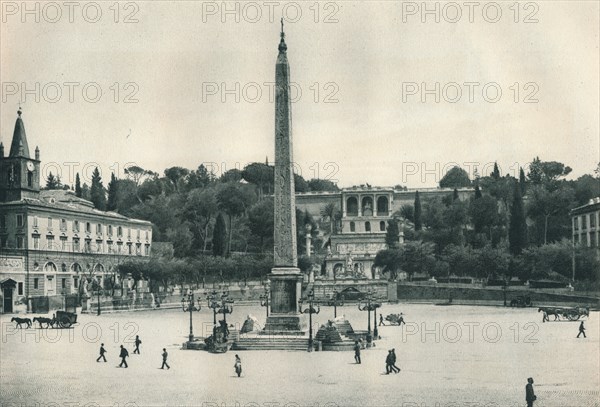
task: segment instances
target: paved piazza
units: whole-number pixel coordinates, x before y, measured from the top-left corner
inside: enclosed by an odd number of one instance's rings
[[[398,304],[381,307],[382,313],[403,312],[408,323],[405,327],[387,326],[379,328],[381,337],[374,348],[362,352],[362,365],[354,365],[353,352],[320,352],[252,351],[239,352],[243,365],[242,378],[234,375],[234,351],[223,354],[179,350],[188,333],[189,317],[180,310],[168,310],[79,316],[79,323],[72,330],[32,329],[15,331],[8,315],[0,317],[2,331],[0,375],[0,406],[142,406],[165,405],[188,406],[471,406],[524,406],[526,377],[535,377],[536,406],[599,406],[599,314],[594,311],[586,322],[588,339],[576,339],[578,322],[543,322],[537,309],[509,309],[469,306],[436,306],[428,304]],[[249,313],[265,321],[265,308],[237,305],[227,321],[241,323]],[[367,316],[353,305],[337,309],[349,318],[355,329],[365,329]],[[389,348],[396,348],[401,373],[385,375],[385,357]],[[195,333],[211,328],[212,310],[203,309],[194,316]],[[129,350],[128,369],[118,369],[118,347],[123,342]],[[333,308],[323,307],[315,318],[315,326],[333,316]],[[101,341],[107,349],[108,363],[95,363]],[[160,370],[162,347],[169,351],[170,370]],[[132,355],[135,334],[142,338],[141,355]]]

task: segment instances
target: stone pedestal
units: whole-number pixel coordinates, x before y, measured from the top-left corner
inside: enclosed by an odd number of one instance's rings
[[[307,327],[304,315],[299,312],[299,307],[298,302],[301,297],[301,285],[303,276],[298,268],[290,267],[281,267],[279,268],[274,268],[268,276],[270,283],[270,314],[267,320],[262,334],[285,334],[289,335],[302,334],[306,332]]]

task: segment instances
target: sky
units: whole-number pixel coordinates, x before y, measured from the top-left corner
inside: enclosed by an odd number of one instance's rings
[[[343,187],[368,183],[381,186],[435,187],[445,172],[457,163],[473,175],[474,169],[485,176],[497,161],[503,173],[515,175],[536,156],[545,161],[560,161],[574,168],[570,178],[592,173],[600,160],[599,95],[599,5],[598,1],[480,2],[412,2],[392,1],[256,2],[146,1],[122,2],[23,2],[1,1],[0,70],[1,91],[0,134],[7,155],[20,102],[31,154],[37,144],[41,151],[42,177],[51,171],[70,184],[78,171],[88,183],[96,165],[108,181],[111,171],[123,177],[123,168],[133,164],[161,173],[166,167],[179,166],[194,169],[203,163],[218,174],[258,161],[274,163],[274,106],[272,94],[280,29],[279,18],[283,17],[295,99],[292,107],[295,168],[305,178],[331,179]]]

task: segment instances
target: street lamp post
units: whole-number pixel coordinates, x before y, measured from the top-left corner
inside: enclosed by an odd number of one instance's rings
[[[184,296],[183,300],[182,298],[182,303],[184,311],[189,311],[189,327],[190,331],[189,334],[189,341],[192,342],[194,338],[193,331],[193,325],[192,314],[195,307],[195,306],[194,294],[192,290],[188,295],[187,301]],[[200,305],[198,302],[198,310],[200,309]]]
[[[362,302],[363,300],[359,301],[358,306],[359,311],[367,311],[368,319],[368,325],[367,334],[366,338],[367,344],[370,348],[372,342],[371,327],[371,321],[372,301],[372,292],[370,289],[366,294],[365,304],[363,306]]]
[[[212,309],[213,311],[213,326],[215,326],[217,322],[216,319],[217,309],[220,308],[220,304],[217,300],[217,292],[214,290],[207,294],[206,298],[208,302],[208,307]]]
[[[101,293],[100,287],[98,287],[97,294],[97,314],[98,316],[101,315],[100,297]]]
[[[374,316],[373,323],[374,327],[373,332],[374,338],[377,339],[379,338],[378,330],[377,317],[377,308],[381,307],[381,303],[372,303],[371,306],[374,312]]]
[[[223,291],[223,293],[221,296],[221,301],[220,308],[218,312],[223,314],[224,318],[224,322],[226,325],[226,316],[227,314],[231,314],[233,310],[233,305],[234,301],[233,300],[229,300],[228,297],[229,293],[227,291]]]
[[[332,298],[329,300],[327,304],[334,307],[334,318],[337,318],[337,308],[338,306],[342,306],[344,305],[343,298],[341,298],[340,293],[336,290],[334,289]]]
[[[307,298],[309,306],[307,309],[302,310],[302,298],[300,301],[300,309],[303,314],[309,313],[309,331],[308,350],[310,353],[313,349],[313,339],[312,318],[312,314],[317,314],[320,312],[320,308],[318,304],[314,300],[314,294],[313,290],[309,290],[311,291],[307,294]],[[317,309],[314,308],[315,303],[317,305]]]

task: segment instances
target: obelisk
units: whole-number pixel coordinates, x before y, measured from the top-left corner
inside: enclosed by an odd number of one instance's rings
[[[303,318],[299,311],[298,301],[300,300],[302,276],[297,266],[296,221],[295,206],[295,190],[294,185],[292,135],[290,80],[290,69],[286,54],[287,49],[282,18],[279,51],[276,64],[275,107],[275,150],[274,193],[274,267],[268,277],[271,283],[270,315],[267,319],[264,331],[270,334],[297,332],[302,332],[304,327]]]

